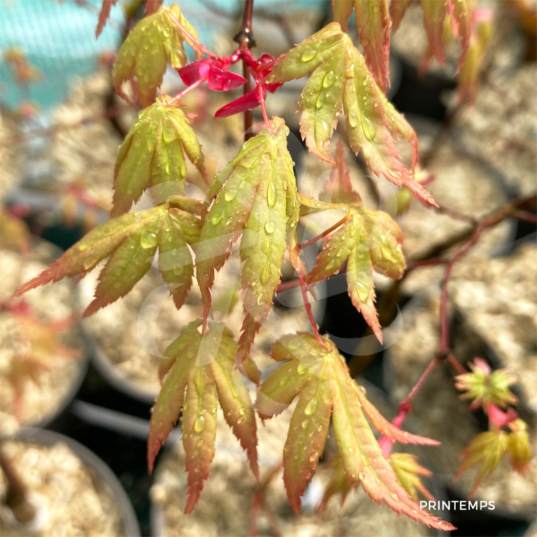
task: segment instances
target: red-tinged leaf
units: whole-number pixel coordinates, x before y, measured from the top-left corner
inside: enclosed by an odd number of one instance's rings
[[[210,472],[209,468],[215,453],[216,423],[216,417],[217,403],[213,380],[208,369],[203,367],[197,367],[189,376],[182,420],[183,442],[186,456],[185,465],[188,476],[187,481],[188,489],[186,503],[184,510],[185,514],[192,512],[204,487],[204,482],[208,477]]]
[[[444,31],[444,22],[447,12],[447,6],[448,0],[421,0],[424,24],[427,34],[430,49],[433,56],[443,66],[445,62],[444,43],[443,39]]]
[[[346,32],[348,29],[348,23],[353,11],[354,7],[354,0],[332,0],[332,9],[334,22],[338,22],[342,30]]]
[[[339,139],[336,146],[335,161],[335,165],[331,173],[330,179],[325,182],[320,198],[323,201],[360,206],[362,205],[362,200],[360,196],[353,188],[351,182],[349,173],[347,169],[345,158],[345,150],[342,142]]]
[[[122,88],[123,84],[129,81],[140,98],[142,106],[147,107],[153,103],[164,76],[168,62],[173,68],[178,69],[184,66],[187,60],[183,45],[183,41],[196,50],[197,56],[201,54],[197,45],[190,36],[197,39],[198,35],[196,30],[190,25],[181,12],[179,5],[175,4],[170,7],[162,7],[157,12],[142,19],[129,34],[119,50],[112,72],[114,84],[117,92],[124,98],[128,100]]]
[[[103,2],[99,14],[98,23],[96,29],[95,33],[97,39],[102,32],[110,16],[111,8],[116,5],[118,0],[103,0]]]
[[[355,14],[357,28],[359,33],[369,69],[378,85],[385,92],[389,84],[389,61],[390,39],[390,25],[389,4],[388,0],[354,0]]]
[[[401,485],[408,493],[414,501],[418,502],[418,491],[429,501],[435,501],[434,496],[426,489],[421,480],[421,477],[428,477],[432,476],[432,472],[419,464],[415,455],[404,453],[390,453],[389,460],[396,474],[398,480]]]
[[[142,277],[146,274],[150,267],[158,246],[159,219],[150,225],[146,225],[143,229],[129,237],[116,249],[99,275],[99,282],[95,292],[95,297],[84,313],[84,317],[90,316],[100,309],[126,295]]]
[[[234,364],[237,351],[237,346],[231,337],[224,338],[219,326],[212,324],[211,329],[212,340],[207,339],[207,343],[211,348],[220,345],[220,350],[216,358],[211,365],[211,372],[218,394],[218,398],[227,422],[247,454],[251,469],[255,477],[259,478],[259,470],[257,456],[256,417],[250,401],[248,392],[241,378],[238,370],[234,368]]]
[[[222,107],[215,113],[215,118],[223,118],[255,108],[260,105],[260,96],[258,87],[254,87],[254,88],[241,97]],[[264,99],[266,96],[266,89],[262,87],[263,97]]]
[[[110,215],[117,216],[128,211],[149,187],[154,203],[162,203],[172,196],[183,195],[187,170],[184,153],[188,156],[189,160],[197,167],[201,174],[205,177],[204,159],[198,139],[187,117],[176,102],[171,104],[169,95],[161,95],[153,105],[142,111],[119,150],[115,166],[113,208]]]
[[[219,68],[212,65],[208,77],[208,82],[207,84],[208,88],[214,91],[229,91],[241,86],[246,82],[245,78],[237,74]]]
[[[353,387],[357,398],[364,412],[375,428],[380,434],[385,435],[400,443],[407,444],[432,445],[440,445],[440,442],[426,437],[412,434],[397,427],[384,418],[372,403],[366,397],[364,389],[359,387],[355,384]]]
[[[256,333],[270,309],[274,293],[280,280],[280,269],[288,235],[288,228],[294,228],[298,219],[299,204],[296,200],[296,186],[291,158],[287,149],[286,139],[288,130],[282,119],[274,118],[271,122],[272,133],[265,128],[244,144],[239,153],[215,179],[208,198],[216,197],[205,219],[199,242],[196,246],[197,275],[204,303],[205,317],[210,313],[211,299],[210,290],[214,282],[215,272],[221,268],[231,251],[232,245],[242,235],[240,250],[241,258],[244,262],[241,274],[242,285],[245,290],[243,301],[245,316],[239,347],[239,363],[244,362]]]
[[[166,364],[168,370],[153,409],[151,418],[148,442],[148,460],[149,472],[152,472],[155,458],[178,418],[183,404],[185,392],[191,370],[198,352],[201,336],[197,330],[200,321],[195,321],[184,328],[180,337],[173,342],[166,350],[164,355],[167,359]]]
[[[398,483],[393,469],[384,457],[366,418],[356,392],[356,385],[350,376],[344,359],[329,339],[323,337],[321,344],[312,333],[301,333],[285,336],[273,347],[273,356],[278,360],[291,359],[267,379],[260,388],[258,407],[264,416],[277,413],[292,400],[291,395],[293,391],[300,397],[292,417],[284,452],[284,478],[290,503],[296,512],[300,511],[300,497],[314,473],[319,455],[327,437],[330,413],[345,476],[350,485],[357,486],[360,482],[373,500],[380,504],[384,500],[388,506],[399,514],[403,513],[413,519],[438,529],[451,530],[453,526],[421,510]],[[291,372],[290,367],[293,363],[297,364],[297,372]],[[280,406],[274,405],[273,401],[279,402]]]
[[[237,346],[230,331],[222,325],[211,323],[202,335],[198,329],[202,321],[197,321],[187,326],[180,336],[168,348],[165,353],[166,358],[159,369],[159,374],[164,380],[152,414],[148,444],[149,467],[152,468],[155,457],[177,419],[183,406],[182,429],[188,476],[188,490],[185,513],[191,512],[195,507],[209,473],[209,469],[215,450],[217,398],[224,413],[225,418],[247,454],[252,472],[258,477],[256,420],[248,392],[240,376],[234,368]]]
[[[454,35],[460,38],[461,44],[461,52],[459,62],[459,71],[464,63],[470,42],[472,30],[472,10],[468,3],[468,0],[450,0],[448,6],[451,13],[452,24],[452,28]]]
[[[391,0],[390,11],[391,18],[392,24],[392,34],[398,29],[406,11],[415,0]]]
[[[333,232],[326,239],[323,249],[317,257],[316,265],[307,277],[307,283],[313,285],[337,273],[347,261],[347,274],[348,291],[354,305],[361,313],[382,344],[382,334],[374,302],[375,296],[373,278],[373,269],[380,273],[393,279],[401,278],[405,268],[405,261],[401,247],[403,236],[398,226],[387,213],[380,211],[371,211],[355,203],[350,209],[347,219]],[[337,162],[332,176],[325,187],[325,193],[339,188],[344,198],[350,201],[354,192],[347,177],[345,186],[337,187],[339,177],[345,177],[344,163]],[[301,196],[300,203],[310,203]]]
[[[149,269],[157,248],[161,248],[162,257],[160,265],[162,275],[169,285],[178,308],[184,300],[183,293],[190,287],[192,274],[192,259],[184,241],[191,243],[198,239],[200,219],[175,207],[172,199],[168,205],[163,205],[144,211],[122,215],[96,227],[41,274],[17,289],[15,296],[19,296],[33,288],[68,277],[82,276],[94,268],[101,261],[111,255],[100,275],[94,301],[86,309],[84,316],[90,315],[128,293]]]
[[[328,390],[327,380],[322,369],[318,374],[311,376],[310,380],[301,392],[289,426],[290,431],[300,431],[299,434],[288,435],[283,452],[284,482],[291,505],[294,511],[299,514],[301,510],[301,497],[317,468],[319,458],[322,454],[328,433],[332,404],[325,396]]]
[[[183,229],[186,225],[181,223],[181,211],[173,210],[166,217],[161,220],[158,237],[159,253],[159,268],[163,278],[167,284],[177,309],[181,308],[185,300],[192,283],[194,271],[192,255],[187,245]],[[199,221],[191,215],[188,215],[193,221],[191,225]],[[199,226],[194,228],[199,232]]]
[[[153,14],[157,12],[158,10],[162,5],[164,1],[165,0],[146,0],[145,5],[145,10],[146,16],[152,15]]]
[[[178,70],[179,75],[184,83],[189,86],[203,79],[208,81],[208,88],[214,91],[227,91],[237,88],[245,83],[246,79],[239,75],[228,71],[230,64],[226,64],[219,59],[211,58],[195,61]]]
[[[401,161],[395,142],[400,135],[415,146],[417,140],[410,127],[388,102],[368,70],[365,60],[336,22],[332,23],[290,51],[278,61],[264,82],[271,83],[281,83],[300,78],[312,72],[304,88],[299,105],[301,112],[301,133],[310,151],[323,160],[333,162],[329,154],[329,141],[342,109],[345,113],[349,143],[355,154],[361,152],[365,161],[373,172],[384,177],[399,187],[406,186],[419,198],[425,202],[434,205],[434,201],[428,192],[418,183]],[[413,146],[415,163],[418,149]]]
[[[332,472],[330,480],[325,489],[322,500],[317,507],[317,512],[320,516],[324,511],[331,497],[337,494],[341,495],[341,506],[343,506],[347,496],[352,487],[347,480],[345,474],[341,460],[341,458],[338,454],[330,464],[330,468]]]
[[[476,13],[474,30],[469,45],[465,59],[460,71],[458,86],[458,93],[457,97],[459,102],[467,102],[470,104],[474,104],[480,74],[485,56],[494,32],[494,27],[492,19],[492,12],[488,10],[480,10]]]

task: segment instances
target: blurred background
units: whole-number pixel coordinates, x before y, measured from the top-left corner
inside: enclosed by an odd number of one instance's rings
[[[194,515],[182,516],[186,486],[179,427],[172,434],[151,478],[146,471],[146,442],[150,410],[158,390],[157,365],[162,352],[186,323],[201,316],[200,291],[194,287],[181,311],[176,311],[155,265],[128,296],[82,322],[80,315],[92,298],[98,271],[86,276],[76,287],[68,280],[43,287],[17,300],[10,299],[17,286],[36,275],[87,232],[109,217],[116,152],[139,111],[116,96],[110,76],[114,58],[127,33],[144,14],[143,1],[119,0],[100,38],[94,36],[101,0],[0,0],[0,388],[1,482],[0,527],[3,535],[166,536],[282,535],[289,536],[408,536],[437,534],[369,501],[361,489],[351,493],[343,507],[333,497],[321,518],[314,513],[327,484],[328,472],[320,470],[305,494],[303,517],[296,519],[287,503],[277,467],[290,417],[287,413],[260,429],[260,462],[267,479],[262,496],[248,472],[244,456],[227,426],[219,427],[211,476]],[[419,4],[411,6],[391,42],[389,98],[417,130],[428,189],[449,214],[432,211],[372,174],[359,156],[346,152],[351,180],[368,208],[385,210],[397,219],[405,237],[404,250],[408,265],[449,254],[473,234],[472,224],[464,215],[479,219],[522,197],[521,211],[535,215],[537,183],[537,4],[532,0],[506,0],[479,4],[494,11],[494,35],[480,72],[475,103],[465,107],[456,100],[458,48],[448,49],[446,68],[431,63],[426,73],[419,66],[427,45]],[[537,318],[535,220],[508,218],[485,230],[476,246],[455,265],[450,283],[449,320],[453,352],[463,365],[480,356],[494,369],[507,367],[516,377],[517,412],[528,424],[534,455],[537,402]],[[331,335],[374,404],[389,419],[436,352],[439,341],[439,303],[443,267],[428,266],[412,269],[399,283],[377,277],[377,306],[384,331],[385,346],[379,346],[347,295],[344,282],[336,278],[319,287],[314,312],[322,333]],[[410,449],[433,474],[423,482],[438,500],[462,500],[468,496],[475,473],[453,482],[458,455],[487,424],[485,416],[458,398],[451,369],[438,368],[417,398],[407,425],[411,431],[442,441],[441,449]],[[453,536],[537,536],[537,472],[534,459],[531,472],[523,479],[504,460],[490,480],[479,489],[474,499],[496,502],[496,510],[437,512],[458,527]],[[329,0],[254,1],[255,54],[281,55],[332,20]],[[202,89],[185,98],[211,174],[223,168],[242,146],[242,115],[213,121],[214,111],[241,94],[210,93]],[[290,128],[289,148],[295,161],[298,188],[305,194],[318,197],[331,166],[308,153],[301,140],[296,107],[304,81],[299,79],[267,98],[268,114],[284,117]],[[200,41],[220,56],[233,52],[242,17],[242,0],[187,0],[179,2],[186,19],[199,31]],[[281,293],[253,348],[253,356],[265,374],[273,367],[267,354],[274,339],[287,332],[309,328],[298,290]],[[237,279],[240,261],[232,259],[216,280],[215,311],[237,333],[242,322]],[[14,494],[4,476],[12,468],[32,500],[15,517],[9,506]],[[172,96],[184,88],[176,72],[168,71],[162,90]],[[327,221],[313,221],[299,232],[306,238],[327,227]],[[283,281],[295,278],[290,267],[284,265]],[[348,29],[356,45],[359,41],[353,20]],[[304,252],[311,269],[317,251]],[[150,207],[151,201],[145,194],[136,207]],[[190,195],[198,195],[193,167]],[[411,151],[402,144],[400,153],[408,160]],[[334,449],[329,440],[325,461]]]

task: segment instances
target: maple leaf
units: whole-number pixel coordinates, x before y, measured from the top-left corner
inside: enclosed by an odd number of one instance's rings
[[[367,494],[379,504],[384,500],[389,507],[398,513],[402,513],[427,525],[446,530],[453,527],[421,510],[400,485],[390,464],[384,457],[366,418],[382,433],[404,443],[438,444],[436,441],[410,434],[395,427],[384,418],[367,399],[363,388],[359,388],[350,375],[344,359],[330,340],[324,337],[320,343],[312,333],[301,332],[284,336],[272,346],[271,356],[274,360],[285,363],[267,378],[260,387],[256,407],[261,417],[266,419],[282,412],[300,394],[290,422],[289,431],[283,452],[284,481],[291,506],[299,514],[301,507],[301,497],[314,473],[323,450],[331,421],[347,481],[355,488],[360,482]]]
[[[392,23],[392,32],[394,33],[398,29],[406,11],[408,7],[410,7],[415,0],[391,0],[390,10],[390,14]]]
[[[414,501],[418,502],[418,492],[420,492],[424,497],[430,501],[435,501],[434,496],[426,489],[421,480],[421,477],[430,477],[433,473],[418,463],[415,455],[404,453],[390,453],[389,460],[397,476],[398,480],[401,485],[409,494]]]
[[[474,26],[465,60],[460,70],[458,85],[458,98],[459,102],[467,101],[471,104],[475,103],[475,99],[479,77],[487,50],[493,37],[494,29],[492,18],[492,11],[483,9],[474,11]]]
[[[347,31],[349,19],[354,8],[356,24],[369,68],[380,88],[385,92],[389,82],[389,67],[390,27],[389,0],[332,0],[332,6],[334,17],[334,21],[339,23],[343,31]]]
[[[337,201],[348,204],[350,211],[345,220],[338,228],[326,237],[323,248],[317,257],[315,266],[307,277],[307,284],[314,285],[339,272],[347,261],[346,273],[349,294],[354,305],[371,327],[378,339],[382,344],[382,333],[374,303],[375,299],[373,276],[373,270],[394,279],[401,278],[406,265],[401,246],[404,237],[398,226],[386,212],[369,210],[362,206],[361,198],[352,188],[344,160],[343,148],[339,143],[336,152],[336,162],[330,179],[325,185],[321,199]],[[302,203],[305,197],[300,197]]]
[[[102,32],[110,16],[111,8],[116,5],[118,0],[103,0],[100,12],[99,13],[98,22],[95,33],[96,38],[98,38]]]
[[[193,39],[197,40],[198,36],[197,32],[184,17],[178,4],[169,7],[162,7],[155,13],[142,19],[129,34],[119,50],[112,72],[115,89],[125,100],[130,101],[122,90],[122,85],[130,80],[134,90],[139,95],[142,106],[147,107],[154,102],[157,91],[161,84],[168,63],[175,69],[181,68],[186,64],[187,60],[183,45],[183,41],[193,48],[201,58],[201,52]]]
[[[343,506],[347,496],[352,488],[346,477],[340,455],[336,455],[329,465],[332,472],[330,479],[326,487],[322,498],[316,510],[319,515],[323,513],[331,497],[339,494],[341,498],[341,506]]]
[[[153,105],[141,111],[138,118],[120,147],[115,166],[113,207],[110,215],[116,216],[127,212],[140,197],[146,188],[150,188],[153,199],[156,204],[162,203],[172,195],[183,195],[185,178],[187,173],[184,152],[190,160],[205,177],[204,159],[198,139],[187,117],[176,101],[169,104],[171,99],[166,95],[161,95]]]
[[[98,226],[91,231],[80,241],[68,250],[48,268],[39,275],[17,289],[14,296],[19,296],[31,289],[50,282],[56,282],[66,277],[83,276],[92,269],[102,260],[111,256],[100,273],[99,280],[94,299],[84,312],[84,316],[88,316],[128,293],[149,269],[157,249],[160,251],[159,260],[160,271],[169,288],[177,309],[182,306],[192,282],[193,270],[192,256],[186,243],[192,244],[197,240],[199,233],[199,219],[182,208],[191,209],[192,201],[176,198],[165,204],[148,210],[122,215]]]
[[[211,290],[215,276],[230,255],[233,243],[242,235],[240,254],[244,263],[241,274],[242,287],[245,291],[243,302],[245,315],[239,345],[238,363],[242,363],[247,355],[256,334],[270,309],[275,291],[280,281],[282,259],[287,245],[291,243],[298,218],[300,205],[298,201],[292,160],[287,148],[288,129],[281,118],[273,118],[270,124],[272,133],[266,127],[245,143],[235,158],[215,178],[208,195],[209,202],[215,199],[205,218],[199,241],[195,248],[197,277],[203,297],[205,318],[209,315],[211,306]]]
[[[511,431],[508,438],[508,449],[511,465],[520,475],[524,476],[530,470],[531,450],[529,436],[527,430],[527,425],[522,419],[517,419],[508,424]]]
[[[145,5],[145,10],[146,16],[150,15],[158,11],[158,10],[162,5],[164,1],[165,0],[146,0]]]
[[[202,80],[207,80],[207,87],[213,91],[228,91],[236,88],[242,85],[246,82],[245,78],[232,72],[227,72],[231,65],[231,61],[225,61],[220,58],[211,58],[213,57],[192,62],[177,71],[186,86],[190,86]]]
[[[253,88],[247,93],[217,110],[215,114],[215,118],[223,118],[255,108],[261,104],[261,101],[266,99],[267,92],[274,93],[283,83],[268,83],[262,80],[269,74],[273,66],[274,58],[268,54],[262,54],[257,61],[257,70],[249,69],[255,80]]]
[[[414,180],[410,172],[401,162],[395,141],[400,135],[413,146],[413,167],[417,159],[417,138],[412,128],[388,101],[369,73],[363,56],[353,45],[349,36],[342,31],[338,23],[331,23],[283,56],[274,67],[266,79],[266,83],[285,82],[311,74],[303,89],[298,108],[301,112],[301,133],[310,151],[322,159],[334,163],[328,152],[329,141],[342,109],[345,113],[350,146],[356,154],[361,152],[365,161],[373,172],[386,178],[399,187],[405,186],[425,202],[436,205],[428,192]]]
[[[452,37],[459,37],[461,41],[461,51],[459,63],[459,69],[463,64],[470,44],[472,11],[468,0],[421,0],[424,26],[427,34],[430,57],[434,57],[441,65],[445,65],[445,47]],[[408,7],[412,4],[414,0],[392,0],[391,9],[392,25],[393,33],[397,30]],[[446,24],[451,36],[446,39]]]
[[[468,497],[471,498],[475,493],[481,483],[484,479],[489,478],[496,468],[502,458],[506,454],[508,447],[508,434],[504,431],[500,430],[496,430],[482,433],[473,438],[469,446],[459,457],[461,461],[454,478],[456,480],[466,471],[474,465],[480,465],[474,482]]]
[[[461,399],[472,399],[471,408],[475,409],[482,406],[486,413],[491,402],[505,409],[508,405],[516,403],[518,399],[510,390],[510,386],[516,382],[516,377],[508,373],[507,369],[500,369],[492,372],[489,365],[482,358],[476,358],[470,366],[471,372],[456,376],[455,386],[458,390],[466,392],[461,395]]]
[[[182,407],[183,412],[181,424],[188,476],[188,489],[185,513],[189,513],[194,509],[209,473],[209,467],[215,452],[217,399],[222,409],[225,419],[247,454],[252,472],[258,478],[256,418],[247,389],[234,365],[237,350],[237,346],[230,331],[223,324],[211,323],[203,335],[198,331],[201,321],[195,321],[187,326],[176,340],[170,344],[165,353],[170,362],[151,416],[148,444],[148,460],[150,473],[152,471],[155,457],[179,417]]]

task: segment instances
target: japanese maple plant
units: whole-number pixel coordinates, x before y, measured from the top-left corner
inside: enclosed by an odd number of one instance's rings
[[[299,514],[301,498],[321,459],[331,424],[338,448],[329,495],[361,485],[372,500],[429,526],[448,531],[454,527],[427,512],[416,503],[416,489],[430,497],[418,476],[429,474],[413,457],[392,453],[394,442],[435,445],[439,442],[401,430],[413,396],[437,362],[456,360],[443,347],[390,424],[376,409],[352,377],[335,344],[318,332],[309,302],[316,284],[337,274],[345,274],[350,298],[380,342],[383,336],[375,306],[374,271],[396,280],[405,272],[401,230],[387,213],[365,207],[350,182],[341,141],[332,155],[329,141],[343,112],[349,147],[362,158],[373,173],[403,188],[427,206],[438,207],[418,178],[418,140],[412,127],[387,99],[390,35],[413,0],[333,0],[334,21],[279,58],[251,53],[253,0],[245,1],[243,28],[236,38],[240,46],[230,56],[219,57],[205,47],[177,4],[164,8],[158,0],[147,0],[145,17],[130,32],[118,53],[113,70],[115,89],[124,99],[144,107],[119,150],[115,169],[112,219],[94,229],[41,274],[17,290],[19,295],[39,285],[85,274],[107,258],[86,316],[126,295],[149,269],[158,250],[158,266],[177,308],[181,308],[195,278],[203,299],[203,317],[186,325],[166,351],[158,372],[163,383],[152,413],[148,445],[150,471],[160,447],[180,417],[189,480],[185,511],[190,513],[198,502],[214,456],[218,405],[247,455],[252,473],[259,478],[256,412],[262,421],[278,415],[297,398],[283,452],[283,478],[291,506]],[[458,362],[459,385],[491,415],[491,431],[466,454],[465,467],[482,462],[481,477],[491,470],[499,448],[510,452],[521,472],[527,465],[525,430],[513,409],[501,411],[515,401],[509,390],[510,376],[499,371],[494,383],[482,367],[469,372]],[[243,95],[217,111],[216,118],[244,112],[246,133],[244,145],[222,170],[211,178],[205,172],[203,151],[182,105],[183,96],[204,85],[211,91],[225,92],[244,86]],[[282,263],[286,254],[293,265],[312,331],[288,334],[275,341],[270,356],[282,365],[260,384],[260,372],[249,354],[254,339],[269,311],[280,283]],[[274,93],[287,82],[307,77],[298,105],[301,133],[309,151],[334,167],[319,199],[312,199],[297,191],[293,162],[287,146],[289,130],[282,118],[270,116],[265,103],[267,92]],[[431,56],[443,63],[446,34],[460,40],[460,67],[464,84],[472,81],[482,43],[475,31],[480,19],[472,14],[470,0],[421,0]],[[216,272],[222,268],[237,242],[240,253],[244,319],[238,339],[224,324],[211,321],[211,292]],[[324,211],[340,211],[340,221],[302,245],[296,235],[302,217]],[[206,180],[206,196],[203,202],[185,196],[186,156]],[[168,65],[175,69],[187,88],[173,97],[158,92]],[[319,240],[323,243],[312,271],[307,271],[300,251]],[[403,164],[395,143],[402,137],[413,149],[410,165]],[[148,188],[155,206],[136,212],[128,211]],[[353,9],[363,54],[346,32]],[[100,33],[116,0],[104,0],[98,29]],[[259,105],[265,122],[253,127],[251,110]],[[245,378],[258,385],[257,400],[251,401]],[[184,43],[194,50],[197,60],[188,63]],[[244,77],[229,69],[241,61]],[[369,423],[382,435],[378,442]],[[455,259],[441,261],[450,269]],[[490,455],[487,441],[497,447]]]

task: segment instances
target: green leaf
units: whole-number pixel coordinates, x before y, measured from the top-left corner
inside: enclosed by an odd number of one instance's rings
[[[507,453],[509,442],[509,435],[504,431],[498,430],[481,433],[474,437],[466,450],[459,456],[461,463],[456,473],[454,480],[456,480],[465,472],[474,465],[480,465],[474,482],[471,490],[469,494],[469,498],[473,496],[483,480],[491,476],[494,471],[503,457]]]
[[[225,418],[247,454],[252,472],[258,477],[256,417],[247,390],[239,373],[234,367],[237,346],[230,331],[220,324],[211,323],[203,335],[197,330],[202,321],[197,321],[187,326],[179,337],[169,347],[165,353],[167,360],[163,372],[164,379],[152,413],[148,443],[148,464],[151,472],[157,454],[178,418],[183,406],[182,429],[186,458],[186,469],[188,473],[188,491],[185,513],[191,512],[195,507],[209,473],[209,469],[215,450],[217,398]]]
[[[446,16],[448,0],[421,0],[421,4],[423,13],[423,20],[427,35],[430,49],[433,55],[441,65],[445,65],[445,58],[443,37],[444,33],[444,20]]]
[[[347,261],[346,273],[349,294],[354,305],[360,311],[381,343],[382,333],[374,303],[375,299],[373,276],[373,270],[392,279],[401,278],[406,265],[401,246],[403,239],[401,230],[388,214],[382,211],[373,211],[361,206],[358,194],[354,192],[350,183],[343,158],[340,154],[331,177],[324,189],[325,198],[336,192],[336,196],[354,203],[350,208],[350,216],[337,229],[327,236],[322,250],[318,255],[315,266],[306,279],[309,285],[313,285],[339,272]]]
[[[414,501],[418,502],[418,491],[429,501],[434,501],[435,499],[429,491],[425,487],[422,482],[421,477],[432,477],[432,472],[420,465],[417,461],[417,456],[406,453],[390,453],[389,460],[397,476],[398,480],[401,485],[409,494]]]
[[[389,65],[390,31],[391,24],[388,0],[356,0],[352,2],[348,0],[332,0],[334,21],[339,23],[342,29],[346,31],[348,26],[348,22],[354,6],[356,24],[369,68],[380,88],[384,91],[389,83]]]
[[[274,118],[271,122],[271,133],[266,127],[244,144],[238,154],[215,179],[215,188],[210,190],[207,198],[214,201],[205,218],[199,242],[196,246],[196,262],[197,277],[203,297],[205,318],[209,315],[211,306],[211,288],[214,282],[215,272],[221,268],[231,252],[232,246],[241,236],[240,253],[243,264],[241,278],[242,286],[245,291],[243,301],[245,316],[239,346],[239,364],[245,360],[255,336],[271,307],[273,295],[280,280],[280,268],[285,249],[297,222],[300,205],[298,201],[292,161],[288,151],[286,139],[289,131],[282,119]]]
[[[311,74],[305,85],[299,105],[301,112],[301,132],[309,149],[322,159],[333,162],[328,153],[329,140],[342,109],[345,113],[349,143],[355,153],[361,152],[370,169],[379,176],[383,176],[399,187],[406,186],[418,197],[427,203],[436,205],[428,192],[414,180],[411,173],[401,162],[395,141],[400,135],[411,144],[413,149],[413,164],[417,159],[417,149],[415,133],[407,122],[388,102],[368,70],[364,58],[341,29],[338,23],[331,23],[290,51],[277,63],[265,82],[285,82]]]
[[[117,216],[128,211],[146,189],[150,188],[155,204],[164,203],[171,195],[184,195],[184,185],[187,169],[183,152],[204,176],[205,174],[201,147],[188,119],[177,102],[170,104],[170,97],[162,94],[153,105],[142,111],[120,148],[116,161],[114,179],[114,192],[112,216]]]
[[[301,508],[301,497],[316,470],[319,458],[323,451],[331,418],[344,472],[348,483],[354,487],[361,483],[367,493],[379,504],[383,499],[391,509],[404,514],[427,525],[442,529],[452,529],[450,525],[420,509],[398,483],[392,468],[383,455],[366,418],[370,418],[373,424],[385,433],[394,433],[399,441],[432,444],[437,442],[400,431],[384,419],[368,401],[350,376],[344,359],[329,339],[325,338],[320,343],[312,333],[301,332],[284,336],[273,346],[272,357],[278,361],[290,359],[267,379],[260,388],[257,404],[258,412],[265,418],[281,412],[295,397],[300,395],[291,420],[283,454],[284,480],[290,502],[295,512],[299,513]]]
[[[123,215],[97,226],[42,273],[17,289],[15,296],[19,296],[33,288],[68,277],[83,276],[97,265],[101,261],[111,255],[99,276],[99,281],[95,294],[95,298],[85,311],[83,316],[88,316],[128,293],[149,269],[158,247],[161,254],[159,262],[162,275],[169,287],[177,307],[181,307],[191,284],[193,269],[193,262],[187,243],[192,243],[199,235],[199,219],[193,215],[174,207],[172,201],[169,205],[165,204],[143,211]]]
[[[124,98],[128,100],[122,89],[123,83],[130,81],[135,93],[139,95],[142,106],[146,107],[152,104],[163,79],[168,63],[175,69],[183,67],[187,60],[183,45],[183,41],[193,47],[199,55],[196,45],[190,37],[198,38],[197,31],[190,25],[181,12],[179,5],[175,4],[170,7],[163,7],[153,14],[142,19],[129,34],[121,47],[116,59],[112,73],[116,91]],[[179,22],[186,32],[177,25],[175,21]]]

